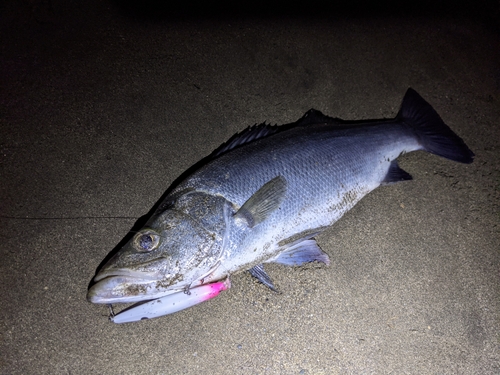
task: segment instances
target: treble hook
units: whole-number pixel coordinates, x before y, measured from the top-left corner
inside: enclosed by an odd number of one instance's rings
[[[108,304],[109,314],[108,318],[111,322],[112,320],[115,316],[115,315],[112,304]]]

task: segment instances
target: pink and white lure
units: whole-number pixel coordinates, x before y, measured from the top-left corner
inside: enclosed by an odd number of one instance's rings
[[[113,323],[125,323],[134,322],[145,319],[150,319],[177,312],[213,298],[217,296],[222,291],[230,288],[230,280],[228,278],[222,281],[203,285],[190,289],[188,294],[184,292],[178,292],[126,309],[119,313],[109,318]]]

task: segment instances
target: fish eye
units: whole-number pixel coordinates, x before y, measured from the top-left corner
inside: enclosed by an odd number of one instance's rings
[[[142,252],[150,252],[158,247],[159,243],[160,236],[155,232],[151,230],[147,230],[137,234],[134,238],[133,243],[136,250]]]

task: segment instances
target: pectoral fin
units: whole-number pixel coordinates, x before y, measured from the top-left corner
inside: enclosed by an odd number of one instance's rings
[[[251,228],[265,220],[272,212],[278,209],[285,196],[287,183],[285,179],[281,176],[277,176],[265,184],[247,200],[234,216],[236,219],[244,221]]]

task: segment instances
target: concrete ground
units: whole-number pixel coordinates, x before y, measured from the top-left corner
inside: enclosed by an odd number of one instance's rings
[[[72,2],[31,0],[24,5],[0,4],[0,130],[0,298],[0,375],[15,374],[500,374],[500,234],[500,149],[500,39],[497,4],[454,10],[424,8],[397,12],[389,6],[377,8],[325,8],[318,2],[301,9],[273,8],[262,14],[254,4],[247,12],[233,12],[224,4],[184,2],[169,10],[161,7],[162,2]],[[414,181],[383,187],[368,196],[317,240],[333,261],[328,268],[313,264],[301,268],[266,267],[282,293],[275,294],[244,273],[232,277],[232,288],[211,301],[173,315],[132,324],[115,325],[107,321],[107,307],[86,302],[86,289],[100,262],[181,173],[241,129],[258,122],[285,123],[294,121],[312,106],[328,115],[348,119],[394,117],[407,87],[414,87],[477,154],[473,165],[458,164],[419,151],[402,157],[399,165],[414,176]]]

